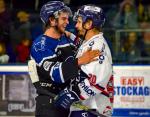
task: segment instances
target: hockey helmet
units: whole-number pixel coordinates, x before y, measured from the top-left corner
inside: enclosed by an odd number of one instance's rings
[[[98,7],[99,6],[89,5],[83,5],[82,7],[81,5],[81,9],[80,7],[77,12],[76,11],[73,18],[75,22],[76,20],[77,22],[77,19],[79,16],[82,17],[83,23],[84,23],[89,19],[91,19],[93,22],[93,27],[100,27],[98,26],[102,27],[104,25],[105,21],[105,16],[103,11],[102,8]]]
[[[72,16],[72,13],[69,7],[64,4],[63,2],[59,1],[51,1],[42,6],[40,13],[40,17],[44,24],[46,24],[48,21],[50,16],[52,16],[52,15],[56,18],[58,18],[58,13],[62,11],[70,13],[69,14],[69,16]]]

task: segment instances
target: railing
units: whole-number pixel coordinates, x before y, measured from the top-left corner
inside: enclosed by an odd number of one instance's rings
[[[107,37],[105,38],[108,38],[108,42],[109,40],[111,44],[110,47],[111,48],[113,57],[114,63],[123,63],[123,59],[122,61],[121,57],[117,56],[121,53],[122,44],[123,45],[125,44],[121,41],[123,40],[122,38],[123,34],[127,40],[128,37],[126,36],[131,32],[135,32],[137,35],[138,41],[142,41],[143,36],[142,33],[146,32],[150,33],[150,29],[119,29],[109,28],[105,28],[103,32],[105,33],[103,34]],[[133,60],[129,60],[133,62],[131,63],[127,61],[127,64],[136,64],[134,63],[138,64],[137,63],[143,64],[141,63],[145,64],[146,63],[150,64],[150,55],[146,56],[138,56],[133,58]],[[149,47],[150,49],[150,44]],[[140,47],[139,49],[141,49]]]

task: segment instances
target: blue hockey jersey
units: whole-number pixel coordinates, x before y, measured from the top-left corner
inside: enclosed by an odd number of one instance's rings
[[[63,36],[59,39],[55,39],[47,36],[45,35],[40,35],[33,43],[31,49],[31,59],[33,59],[36,61],[37,67],[37,71],[39,78],[39,85],[37,88],[38,95],[39,94],[44,94],[42,93],[46,94],[47,91],[52,93],[57,94],[63,89],[67,86],[71,79],[76,77],[78,74],[78,68],[77,59],[75,59],[74,55],[76,50],[75,46],[72,41],[67,38],[68,37]],[[44,90],[46,90],[46,92],[44,93]]]

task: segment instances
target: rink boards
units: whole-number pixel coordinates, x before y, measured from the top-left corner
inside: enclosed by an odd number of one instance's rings
[[[129,116],[133,117],[136,116],[149,117],[150,115],[150,102],[149,104],[150,98],[150,65],[146,65],[144,66],[142,65],[138,66],[134,65],[134,66],[130,65],[126,66],[122,65],[120,66],[116,65],[112,68],[114,68],[114,111],[113,116],[124,116],[129,117]],[[25,65],[18,65],[20,66],[14,65],[3,65],[1,66],[0,67],[0,116],[30,116],[34,115],[35,106],[35,102],[34,98],[36,94],[35,90],[30,80],[28,73],[28,67]]]

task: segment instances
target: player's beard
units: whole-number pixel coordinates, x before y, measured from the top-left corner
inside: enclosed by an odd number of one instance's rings
[[[57,24],[55,27],[55,29],[58,33],[62,35],[62,33],[63,35],[65,31],[61,30],[58,26]]]
[[[80,37],[82,39],[83,39],[85,34],[85,30],[77,30],[77,34],[79,38]]]
[[[58,33],[62,35],[63,34],[65,33],[65,29],[62,28],[64,28],[62,23],[62,25],[59,25],[58,20],[56,20],[57,24],[55,25],[55,29]]]

